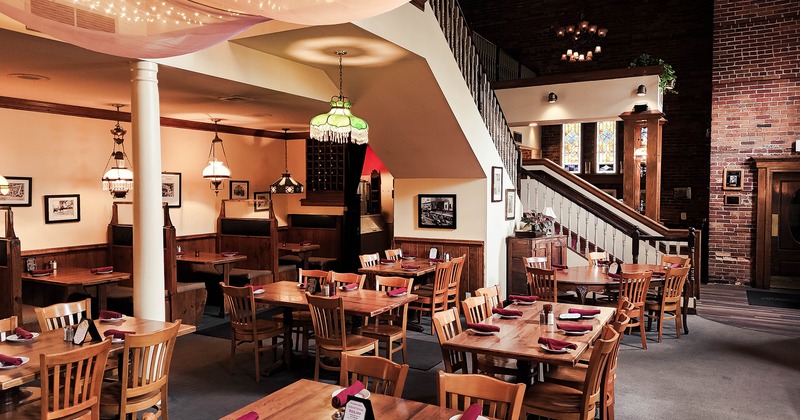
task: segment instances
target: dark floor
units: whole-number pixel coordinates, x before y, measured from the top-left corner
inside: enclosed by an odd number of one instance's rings
[[[700,287],[700,299],[697,304],[697,313],[701,317],[735,327],[792,337],[800,337],[800,310],[776,307],[748,305],[747,291],[751,287],[726,284],[707,284]]]

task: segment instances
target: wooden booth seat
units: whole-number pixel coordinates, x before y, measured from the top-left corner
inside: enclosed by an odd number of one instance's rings
[[[336,270],[338,261],[341,256],[341,245],[342,215],[335,215],[289,214],[286,238],[287,242],[298,242],[308,241],[320,245],[319,249],[314,251],[312,256],[308,260],[308,269],[313,269],[327,271]],[[301,269],[302,260],[297,255],[283,255],[279,257],[281,264],[292,264]]]

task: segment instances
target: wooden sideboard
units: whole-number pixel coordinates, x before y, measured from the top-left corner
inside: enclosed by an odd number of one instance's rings
[[[567,237],[562,235],[557,236],[527,237],[507,237],[507,284],[506,286],[507,294],[517,294],[524,295],[528,293],[527,288],[527,281],[523,257],[540,256],[547,257],[550,262],[565,265],[567,260]]]

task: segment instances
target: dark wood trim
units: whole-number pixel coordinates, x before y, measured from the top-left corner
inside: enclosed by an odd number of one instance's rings
[[[423,11],[424,11],[424,7],[427,0],[410,0],[410,3],[419,9]]]
[[[72,253],[86,251],[92,251],[101,249],[106,251],[108,244],[103,243],[101,244],[95,244],[75,246],[29,250],[24,251],[20,254],[23,257],[43,255],[48,255],[66,253]]]
[[[208,233],[200,234],[184,235],[176,237],[176,240],[181,241],[195,240],[208,239],[216,239],[216,234],[215,232],[212,232]]]
[[[114,110],[109,110],[46,102],[0,96],[0,108],[70,116],[105,120],[131,122],[131,115],[127,112],[118,112]],[[280,139],[306,139],[310,136],[309,132],[301,132],[287,133],[225,125],[218,125],[218,132],[253,137]],[[165,117],[160,117],[160,126],[165,127],[215,132],[215,125],[211,123],[184,120]]]
[[[447,244],[460,245],[464,245],[483,246],[485,241],[477,240],[457,240],[449,239],[427,238],[401,237],[395,237],[394,240],[395,242],[416,243],[429,243],[433,242]]]
[[[660,75],[663,71],[663,66],[650,66],[644,67],[605,70],[577,73],[571,73],[541,76],[530,78],[514,80],[491,82],[492,88],[496,90],[518,88],[538,86],[603,80],[633,77],[653,75]]]
[[[465,264],[461,276],[460,297],[464,298],[466,292],[474,293],[477,288],[485,287],[484,242],[477,240],[460,240],[428,238],[412,238],[394,237],[392,248],[400,248],[404,255],[411,255],[426,258],[431,247],[437,247],[440,253],[449,253],[452,259],[466,254]]]

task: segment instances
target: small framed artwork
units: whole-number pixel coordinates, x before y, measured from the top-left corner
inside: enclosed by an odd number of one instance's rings
[[[9,189],[8,193],[4,195],[0,195],[0,205],[5,206],[24,206],[28,207],[32,205],[31,196],[32,178],[28,177],[18,177],[6,176],[9,185]]]
[[[258,212],[269,211],[270,194],[269,192],[255,192],[253,197],[254,199],[254,211]]]
[[[515,216],[515,199],[516,197],[514,189],[505,189],[505,207],[506,211],[505,220],[514,220]]]
[[[456,194],[418,194],[418,227],[424,228],[456,229]]]
[[[491,191],[491,202],[501,202],[503,199],[503,176],[502,167],[492,167]]]
[[[80,194],[71,194],[67,195],[44,195],[45,223],[53,223],[76,222],[80,221]]]
[[[168,207],[174,207],[178,208],[181,207],[181,173],[173,172],[162,172],[162,201],[167,203]]]
[[[737,169],[725,168],[724,171],[723,190],[743,190],[743,170]]]
[[[230,199],[235,200],[244,200],[248,199],[249,195],[249,181],[244,181],[230,180]]]

